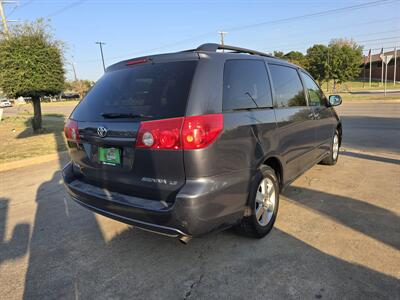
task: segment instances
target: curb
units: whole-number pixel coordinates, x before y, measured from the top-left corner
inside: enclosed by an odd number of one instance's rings
[[[0,172],[8,171],[26,167],[47,162],[58,160],[66,159],[68,155],[68,151],[63,151],[61,152],[40,156],[9,162],[0,164]]]

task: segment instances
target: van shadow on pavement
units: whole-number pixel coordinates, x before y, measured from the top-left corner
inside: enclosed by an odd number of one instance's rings
[[[337,222],[373,238],[395,248],[400,251],[400,217],[393,212],[366,202],[351,198],[300,187],[289,186],[283,195],[290,201],[293,201],[317,211],[333,219]]]
[[[6,235],[7,213],[9,208],[9,204],[10,200],[5,198],[0,198],[0,266],[4,262],[8,260],[16,259],[23,256],[27,253],[28,247],[30,227],[28,223],[22,223],[15,226],[12,232],[11,238],[6,242]]]
[[[400,165],[400,160],[398,159],[391,158],[387,157],[379,156],[363,153],[361,153],[349,151],[346,150],[341,152],[341,155],[343,155],[351,157],[366,159],[381,162],[393,164]]]

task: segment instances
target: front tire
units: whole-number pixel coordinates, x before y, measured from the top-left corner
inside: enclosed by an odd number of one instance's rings
[[[337,162],[339,155],[339,153],[340,139],[338,130],[335,130],[335,133],[332,139],[332,141],[329,155],[321,161],[321,164],[326,165],[335,165]]]
[[[252,237],[261,238],[268,234],[272,229],[276,219],[279,205],[279,182],[273,169],[268,166],[261,166],[256,175],[256,179],[252,182],[249,198],[249,205],[252,215],[244,217],[238,226],[239,232]]]

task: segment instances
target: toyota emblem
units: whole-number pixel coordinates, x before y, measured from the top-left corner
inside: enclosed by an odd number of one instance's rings
[[[107,129],[105,127],[101,126],[97,128],[97,132],[98,136],[103,138],[104,137],[107,135]]]

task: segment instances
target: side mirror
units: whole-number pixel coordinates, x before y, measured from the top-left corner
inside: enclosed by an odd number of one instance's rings
[[[330,106],[337,106],[342,104],[342,99],[340,95],[330,95],[329,98],[329,102]]]

